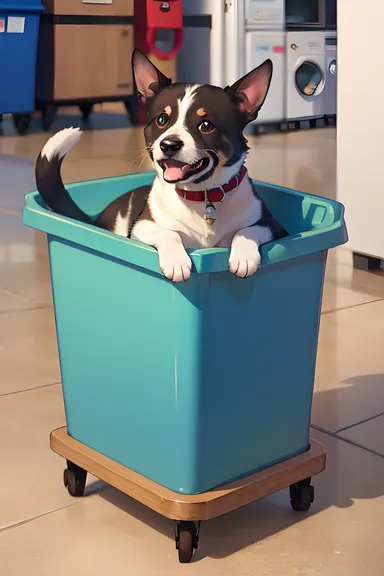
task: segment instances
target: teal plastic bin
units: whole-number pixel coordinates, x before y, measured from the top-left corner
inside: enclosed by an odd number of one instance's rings
[[[243,281],[227,271],[229,249],[204,249],[190,250],[194,268],[191,279],[185,284],[173,284],[161,275],[156,251],[150,247],[115,235],[104,230],[59,216],[47,210],[38,192],[27,194],[23,218],[25,224],[47,233],[67,424],[71,436],[101,453],[174,491],[189,494],[203,492],[303,452],[308,449],[310,420],[323,284],[327,250],[347,241],[342,206],[337,202],[256,181],[258,192],[276,218],[289,231],[289,237],[265,245],[262,249],[262,265],[255,275]],[[129,190],[151,182],[155,175],[148,173],[78,183],[68,186],[71,196],[87,214],[95,218],[107,204]]]

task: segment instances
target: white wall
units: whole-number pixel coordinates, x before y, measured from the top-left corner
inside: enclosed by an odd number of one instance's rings
[[[357,252],[384,258],[384,0],[338,0],[338,114],[337,118],[338,158],[338,199],[346,206],[346,218],[350,239],[349,248]]]

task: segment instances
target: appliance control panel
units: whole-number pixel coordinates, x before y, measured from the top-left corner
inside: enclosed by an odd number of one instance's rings
[[[275,26],[277,27],[284,26],[284,0],[246,0],[246,24],[249,26]]]

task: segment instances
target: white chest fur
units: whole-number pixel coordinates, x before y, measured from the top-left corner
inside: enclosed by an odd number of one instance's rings
[[[215,203],[214,205],[218,212],[217,218],[213,224],[207,224],[203,216],[206,206],[205,202],[188,201],[179,196],[175,190],[175,186],[161,182],[159,178],[155,179],[149,198],[149,202],[153,218],[161,228],[178,232],[182,239],[185,248],[190,248],[224,246],[230,246],[235,233],[241,229],[254,224],[261,218],[262,208],[261,202],[254,194],[249,179],[245,176],[238,188],[228,193],[222,202]]]

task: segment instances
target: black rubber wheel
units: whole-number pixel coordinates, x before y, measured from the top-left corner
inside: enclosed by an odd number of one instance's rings
[[[56,112],[56,107],[53,105],[47,105],[42,108],[42,123],[44,131],[48,132],[54,119]]]
[[[92,114],[93,110],[94,107],[92,103],[88,103],[87,102],[79,104],[79,108],[82,114],[83,121],[87,122],[88,121],[91,114]]]
[[[63,478],[64,484],[68,491],[71,496],[75,497],[79,497],[83,496],[85,489],[87,474],[87,472],[75,464],[69,461],[67,461],[68,468],[64,470]]]
[[[176,546],[178,553],[179,563],[189,563],[193,556],[194,550],[198,548],[199,523],[198,525],[190,521],[183,521],[179,522],[176,522],[175,528]]]
[[[19,135],[25,135],[27,132],[29,128],[31,120],[31,115],[27,114],[13,114],[13,120],[14,126]]]
[[[311,484],[311,478],[309,478],[292,485],[290,488],[290,500],[292,509],[297,512],[304,512],[309,510],[311,505],[314,501],[314,488]]]

